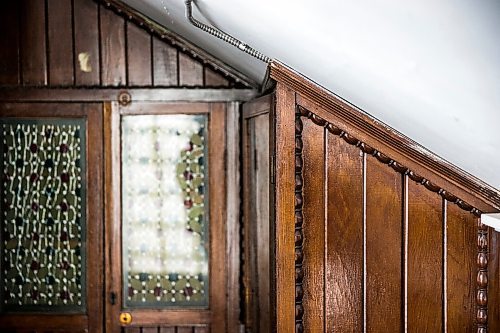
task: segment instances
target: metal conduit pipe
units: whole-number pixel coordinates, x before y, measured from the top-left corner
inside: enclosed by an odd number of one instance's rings
[[[250,55],[264,62],[269,63],[271,59],[243,42],[222,31],[218,29],[203,23],[195,19],[192,14],[192,4],[193,0],[185,0],[186,8],[186,16],[190,23],[194,26],[224,41],[236,47]]]

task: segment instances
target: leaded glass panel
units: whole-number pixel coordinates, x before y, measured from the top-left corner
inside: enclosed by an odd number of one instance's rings
[[[208,231],[207,198],[206,127],[207,117],[203,115],[143,115],[139,116],[123,116],[122,122],[122,236],[124,287],[123,293],[125,307],[206,307],[208,303],[208,252],[209,242]]]
[[[85,215],[86,207],[84,190],[85,166],[85,139],[86,127],[84,119],[26,119],[6,118],[0,120],[2,145],[0,149],[0,164],[2,168],[1,197],[1,284],[0,293],[1,307],[3,311],[85,311],[85,276],[84,271],[85,255]]]

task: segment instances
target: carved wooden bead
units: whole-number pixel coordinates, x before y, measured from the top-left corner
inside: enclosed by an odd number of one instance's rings
[[[440,187],[436,185],[429,181],[428,181],[425,183],[425,187],[428,189],[433,192],[438,192],[440,189]]]
[[[360,141],[350,135],[346,133],[343,137],[344,140],[348,143],[352,145],[356,145],[360,143]]]
[[[330,123],[326,125],[326,127],[329,132],[335,135],[340,135],[342,132],[343,131],[339,128]]]
[[[301,322],[297,322],[295,328],[295,332],[298,333],[303,333],[304,329],[303,327],[303,323]]]
[[[323,126],[324,126],[326,122],[324,119],[314,114],[313,113],[311,119],[316,125]]]
[[[483,234],[482,234],[478,236],[477,243],[478,241],[477,245],[479,249],[483,250],[487,249],[488,245],[487,235]]]
[[[487,328],[483,327],[478,327],[477,332],[478,333],[487,333]]]
[[[486,253],[479,253],[477,259],[477,266],[480,268],[486,268],[488,264],[488,259]]]
[[[464,201],[460,201],[462,202],[456,204],[460,205],[458,206],[464,210],[469,211],[470,211],[474,208],[472,206]]]
[[[480,287],[486,287],[488,283],[488,279],[487,272],[483,271],[479,271],[477,275],[477,285]]]
[[[450,193],[446,191],[444,191],[442,195],[447,201],[451,202],[455,202],[457,198],[457,197]]]
[[[406,173],[407,169],[406,167],[396,162],[395,162],[391,164],[391,167],[396,171],[400,173]]]
[[[296,230],[295,233],[295,245],[297,246],[301,246],[303,241],[303,235],[302,230]]]
[[[302,116],[309,116],[307,115],[311,113],[306,109],[300,106],[298,108],[298,113]]]
[[[302,263],[303,259],[303,253],[302,249],[295,249],[295,262],[298,263]]]
[[[303,167],[303,161],[302,156],[298,155],[296,155],[295,158],[295,165],[296,171],[301,171]]]
[[[303,289],[302,285],[296,285],[295,290],[296,300],[301,300],[303,296]]]
[[[301,153],[303,148],[303,143],[301,138],[299,137],[295,139],[295,150],[297,153]]]
[[[487,305],[487,291],[485,290],[479,290],[477,294],[476,300],[478,305],[485,306]]]
[[[425,179],[421,176],[413,172],[410,172],[409,174],[409,178],[418,183],[422,183]]]
[[[476,317],[477,322],[481,324],[486,324],[487,322],[487,311],[484,309],[478,309]]]
[[[478,226],[479,230],[483,231],[487,231],[488,230],[488,226],[482,223],[480,219],[478,221]]]
[[[300,174],[296,174],[295,177],[295,189],[299,191],[301,191],[303,186],[303,182],[302,175]]]
[[[302,305],[303,304],[296,304],[295,309],[295,315],[296,319],[301,319],[303,315],[304,311],[304,309]]]
[[[300,229],[303,222],[303,216],[300,214],[296,214],[295,218],[295,222],[296,226],[298,226]]]
[[[376,156],[377,159],[381,162],[385,164],[388,164],[391,160],[390,158],[380,152],[378,152]]]
[[[295,277],[296,283],[301,283],[303,279],[304,275],[304,271],[303,271],[302,267],[296,267],[295,270]]]
[[[302,207],[303,203],[303,199],[301,194],[299,193],[295,195],[295,207],[296,209],[300,209]]]
[[[296,133],[301,133],[303,129],[303,124],[301,120],[300,121],[300,117],[295,123],[295,129]]]

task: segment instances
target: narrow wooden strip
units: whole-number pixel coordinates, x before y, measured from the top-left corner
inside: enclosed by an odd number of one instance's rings
[[[489,242],[490,250],[488,260],[488,279],[489,283],[488,288],[488,301],[489,307],[488,312],[488,324],[489,332],[500,332],[500,291],[500,268],[499,261],[500,237],[500,233],[492,228],[489,228]]]
[[[324,192],[318,189],[323,188],[325,179],[324,140],[324,128],[316,125],[311,120],[303,119],[303,125],[302,138],[303,144],[302,157],[304,165],[302,170],[303,180],[303,196],[304,200],[303,213],[303,245],[296,248],[304,258],[302,266],[304,271],[303,296],[304,318],[303,316],[304,332],[316,332],[324,330],[324,276],[325,272],[324,263],[325,242],[324,233],[325,225]]]
[[[409,235],[408,231],[409,223],[408,215],[409,195],[408,189],[409,183],[409,178],[407,174],[403,174],[403,179],[403,225],[402,229],[403,245],[402,276],[403,284],[402,300],[403,304],[402,319],[403,332],[408,332],[408,249]]]
[[[100,56],[99,51],[98,6],[94,1],[80,0],[74,0],[75,54],[74,53],[75,71],[75,86],[95,86],[99,85],[100,77],[99,58]]]
[[[327,300],[327,332],[335,331],[344,332],[361,332],[363,321],[362,309],[363,305],[362,287],[363,277],[363,211],[362,207],[363,197],[363,177],[362,173],[363,163],[362,153],[358,148],[350,145],[337,136],[329,133],[328,140],[328,197],[327,274],[327,295],[331,295]]]
[[[74,77],[73,64],[74,66],[72,19],[72,0],[48,0],[48,36],[49,40],[48,47],[49,63],[48,67],[50,71],[49,76],[49,85],[56,86],[68,86],[73,85]]]
[[[184,53],[179,53],[179,86],[203,86],[203,68],[202,64],[196,61]]]
[[[45,1],[22,0],[21,9],[21,62],[23,85],[30,85],[43,86],[47,84],[47,68],[45,23]]]
[[[100,25],[101,29],[100,33],[101,49],[101,83],[105,86],[122,86],[126,84],[126,54],[125,31],[125,23],[124,19],[108,9],[101,7],[100,14]]]
[[[475,311],[475,295],[476,261],[477,254],[476,247],[476,219],[471,213],[465,212],[457,206],[453,204],[447,203],[447,246],[446,250],[447,266],[447,281],[446,285],[447,289],[446,297],[447,305],[447,322],[446,329],[450,332],[472,332],[474,327]]]
[[[402,328],[403,320],[401,312],[403,290],[402,267],[404,240],[402,232],[403,228],[403,187],[401,174],[397,173],[389,167],[380,163],[374,157],[370,156],[366,158],[366,270],[367,277],[366,312],[366,332],[382,332],[390,326],[392,330],[400,332]]]
[[[153,77],[155,86],[179,86],[178,78],[177,55],[177,49],[160,40],[156,37],[153,37]]]
[[[19,78],[20,73],[19,54],[20,50],[19,39],[19,30],[20,24],[19,20],[20,16],[20,1],[0,1],[0,12],[2,16],[0,23],[0,85],[17,85],[20,83]]]
[[[276,266],[274,288],[275,302],[273,308],[276,312],[274,319],[277,333],[287,333],[294,332],[295,314],[294,302],[295,298],[294,251],[294,186],[294,165],[293,161],[295,142],[295,96],[294,92],[278,82],[276,92],[277,99],[276,106],[276,137],[272,138],[275,149],[275,171],[275,191],[274,195],[275,209],[275,232],[276,238],[274,242],[275,246],[274,253]]]
[[[442,226],[442,203],[441,198],[438,194],[428,191],[425,187],[410,180],[408,187],[409,199],[408,208],[409,232],[408,247],[408,331],[438,332],[442,330],[443,309],[442,292],[443,260],[442,255],[443,251],[442,246],[443,233]]]
[[[152,85],[151,66],[151,36],[143,29],[131,23],[127,25],[127,56],[128,78],[128,85],[133,86],[148,86]]]

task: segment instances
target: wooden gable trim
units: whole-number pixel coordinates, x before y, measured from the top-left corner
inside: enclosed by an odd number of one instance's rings
[[[500,212],[500,193],[494,188],[434,154],[409,138],[371,117],[364,112],[277,61],[273,61],[269,67],[269,77],[291,88],[297,93],[296,102],[299,107],[310,112],[309,116],[325,126],[334,126],[344,133],[344,140],[350,140],[368,152],[374,152],[378,159],[399,171],[408,173],[415,180],[426,186],[430,190],[440,193],[445,199],[456,203],[461,207],[477,214],[484,212]]]
[[[123,17],[128,21],[133,22],[157,37],[182,51],[187,53],[194,58],[199,60],[205,65],[220,73],[230,80],[240,84],[248,88],[259,88],[259,84],[247,76],[243,74],[226,64],[207,52],[175,33],[137,11],[119,0],[94,0],[101,3]]]

